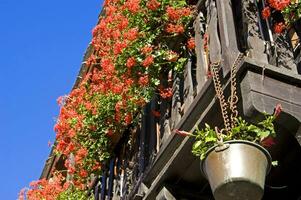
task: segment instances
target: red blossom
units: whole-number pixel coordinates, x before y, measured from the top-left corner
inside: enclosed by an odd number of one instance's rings
[[[131,68],[136,65],[136,61],[134,57],[130,57],[130,59],[129,57],[126,63],[126,66],[129,68]]]
[[[168,24],[166,28],[166,31],[167,33],[171,33],[180,34],[184,32],[184,27],[182,25],[174,24]]]
[[[269,6],[275,9],[280,11],[287,7],[290,3],[290,0],[268,0]]]
[[[266,7],[263,9],[261,15],[262,13],[262,18],[264,19],[268,19],[270,17],[271,13],[270,7],[266,6],[268,7]]]
[[[278,103],[275,108],[274,111],[274,116],[277,118],[279,116],[283,109],[281,104],[279,103]]]
[[[131,41],[132,41],[136,39],[137,39],[138,35],[138,33],[139,33],[137,28],[133,28],[129,30],[128,31],[125,35],[125,38]]]
[[[164,99],[168,99],[172,97],[173,95],[172,88],[166,88],[162,89],[159,89],[160,96]]]
[[[273,28],[274,32],[278,34],[281,34],[285,28],[286,27],[284,23],[282,22],[278,22],[280,23],[276,23]]]
[[[152,48],[151,46],[147,45],[145,46],[141,49],[141,51],[144,55],[145,54],[151,53],[153,49]]]
[[[188,49],[192,49],[191,50],[195,49],[195,39],[194,38],[190,38],[187,42],[187,45]]]
[[[151,110],[152,115],[156,117],[160,117],[161,115],[161,113],[159,111],[155,110]]]
[[[81,171],[80,169],[79,175],[84,178],[88,176],[88,172],[86,170],[82,169]]]
[[[161,3],[156,0],[149,0],[146,5],[147,7],[148,8],[153,11],[159,8],[161,4],[159,4]]]
[[[126,125],[128,125],[132,123],[132,117],[131,113],[127,113],[125,117],[125,121]]]
[[[127,8],[130,12],[134,13],[137,13],[140,9],[140,0],[127,0],[125,4],[124,3],[126,10]]]
[[[154,60],[154,57],[151,55],[150,55],[146,57],[142,63],[142,64],[144,67],[148,67],[153,64]]]
[[[111,137],[113,134],[113,130],[112,129],[108,129],[107,134],[107,136]]]
[[[144,87],[148,85],[149,81],[148,75],[145,75],[140,77],[138,82],[140,86]]]
[[[185,136],[183,137],[188,136],[194,136],[192,134],[186,131],[183,131],[176,129],[175,128],[174,133],[175,133],[181,136]]]
[[[264,147],[270,147],[276,144],[275,139],[276,138],[274,138],[270,136],[265,138],[259,143]]]
[[[191,10],[190,9],[185,7],[183,8],[176,8],[169,6],[168,6],[166,10],[167,15],[170,20],[175,21],[179,20],[181,17],[185,17],[190,15],[191,14]]]

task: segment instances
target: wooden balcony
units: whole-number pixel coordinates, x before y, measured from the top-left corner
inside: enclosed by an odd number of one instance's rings
[[[191,154],[193,139],[173,134],[174,129],[193,131],[197,127],[203,127],[205,123],[215,126],[222,127],[222,119],[212,80],[209,73],[210,69],[209,63],[220,62],[220,76],[226,96],[230,93],[230,70],[236,59],[240,54],[244,55],[242,61],[237,65],[238,71],[237,75],[239,102],[238,107],[240,114],[250,121],[262,116],[262,112],[272,113],[276,103],[282,103],[283,111],[276,122],[277,136],[277,144],[270,149],[273,158],[279,161],[279,166],[273,168],[267,178],[264,199],[296,199],[301,196],[300,186],[301,172],[301,127],[301,53],[300,49],[301,25],[297,24],[284,34],[278,35],[272,33],[269,22],[260,18],[263,1],[243,0],[225,0],[221,1],[207,0],[200,0],[197,4],[198,14],[194,23],[196,47],[195,55],[189,55],[189,60],[182,75],[171,72],[165,73],[166,85],[171,84],[173,89],[173,98],[164,100],[160,95],[155,95],[152,100],[144,109],[144,115],[140,116],[139,126],[129,128],[115,148],[115,155],[107,165],[99,179],[95,179],[93,189],[97,200],[116,199],[143,200],[184,199],[213,199],[209,184],[200,171],[200,161]],[[152,115],[153,111],[160,111],[160,117]],[[167,82],[168,76],[172,76],[172,82]]]

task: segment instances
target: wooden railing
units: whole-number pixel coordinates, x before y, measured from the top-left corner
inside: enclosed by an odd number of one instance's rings
[[[152,101],[144,108],[144,115],[140,116],[140,124],[136,127],[130,127],[117,146],[115,152],[116,157],[113,157],[107,167],[102,173],[102,177],[95,182],[94,191],[96,200],[115,199],[142,199],[146,188],[143,181],[148,172],[152,167],[157,158],[166,148],[165,148],[172,139],[173,131],[178,125],[185,114],[198,95],[204,95],[204,88],[211,84],[210,69],[210,63],[219,62],[221,67],[220,74],[222,78],[226,80],[229,76],[230,69],[239,53],[243,53],[248,57],[256,62],[262,64],[259,66],[272,65],[276,68],[284,68],[287,73],[298,74],[298,67],[301,68],[300,25],[294,27],[293,35],[290,31],[280,35],[273,34],[269,23],[261,18],[262,1],[244,0],[216,0],[200,0],[197,4],[198,14],[194,23],[195,37],[196,45],[195,54],[190,54],[183,74],[179,74],[172,72],[166,73],[166,78],[171,75],[173,80],[172,85],[173,95],[171,99],[163,99],[158,94],[154,96]],[[161,116],[154,116],[152,111],[160,111]],[[295,42],[291,40],[291,38],[295,39]]]

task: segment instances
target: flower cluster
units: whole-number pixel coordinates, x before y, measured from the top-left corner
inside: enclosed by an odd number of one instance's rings
[[[290,25],[296,21],[301,18],[301,4],[294,0],[268,0],[267,3],[266,7],[263,8],[262,13],[262,18],[265,19],[269,19],[271,15],[276,16],[280,14],[283,16],[281,17],[272,17],[273,31],[278,34],[281,34],[285,28],[290,26]]]
[[[22,189],[20,193],[19,194],[18,200],[23,200],[27,199],[32,200],[39,200],[43,199],[52,200],[56,200],[60,194],[61,193],[68,188],[68,184],[63,184],[63,180],[64,180],[63,176],[60,174],[56,174],[49,180],[43,179],[36,181],[31,182],[30,184],[30,188],[26,189]]]
[[[186,4],[186,0],[105,0],[103,8],[105,15],[101,16],[98,23],[92,32],[93,37],[92,42],[93,52],[87,60],[85,64],[90,70],[77,87],[68,95],[58,99],[61,109],[54,129],[56,133],[56,141],[55,150],[65,158],[65,166],[68,173],[72,178],[72,182],[76,187],[83,188],[88,184],[90,174],[99,174],[102,166],[110,156],[115,144],[129,125],[135,123],[137,115],[141,109],[151,98],[155,92],[161,94],[162,98],[170,98],[172,94],[171,88],[161,88],[161,74],[171,71],[181,71],[186,61],[186,52],[193,49],[195,45],[188,28],[193,16],[192,8]]]

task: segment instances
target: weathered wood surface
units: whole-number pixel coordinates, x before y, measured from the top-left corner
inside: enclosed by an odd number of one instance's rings
[[[176,74],[174,75],[173,90],[173,95],[171,104],[171,121],[170,126],[171,130],[173,130],[178,122],[180,121],[181,117],[181,95],[180,86],[181,82],[180,77]]]
[[[209,5],[207,7],[207,14],[208,12],[207,19],[208,26],[209,44],[209,52],[210,62],[213,63],[220,62],[222,61],[221,52],[221,43],[218,30],[219,30],[218,25],[219,20],[218,19],[217,13],[218,13],[215,1],[210,1]],[[227,39],[227,33],[226,33],[224,35]],[[226,46],[224,49],[227,48]]]
[[[221,44],[222,52],[222,61],[223,73],[225,77],[228,73],[229,73],[230,69],[239,53],[237,42],[233,13],[231,0],[217,0],[216,2],[219,27],[219,31]]]
[[[197,89],[197,93],[199,92],[204,85],[207,79],[208,64],[205,51],[204,48],[204,37],[206,30],[206,24],[205,17],[202,12],[199,12],[199,13],[194,23],[195,37],[195,41],[196,47],[195,49],[197,62],[196,65],[196,75]]]
[[[193,101],[193,88],[192,71],[192,62],[190,58],[189,60],[185,67],[184,72],[184,93],[183,102],[184,100],[183,112],[186,112],[189,107]]]
[[[260,12],[258,8],[258,2],[252,0],[248,0],[240,1],[237,0],[234,2],[241,6],[240,8],[241,16],[242,25],[241,27],[237,27],[240,35],[245,41],[247,50],[249,52],[249,56],[254,59],[255,59],[264,64],[268,64],[268,51],[269,43],[266,42],[264,36],[264,31],[268,32],[270,30],[266,29],[262,30],[265,26],[261,26],[260,13],[259,15]],[[269,37],[269,33],[266,33],[267,37]]]
[[[294,58],[292,45],[288,36],[286,32],[280,35],[274,35],[276,48],[276,53],[274,58],[275,62],[276,63],[270,63],[279,67],[283,67],[292,71],[292,72],[297,74],[298,73]]]

